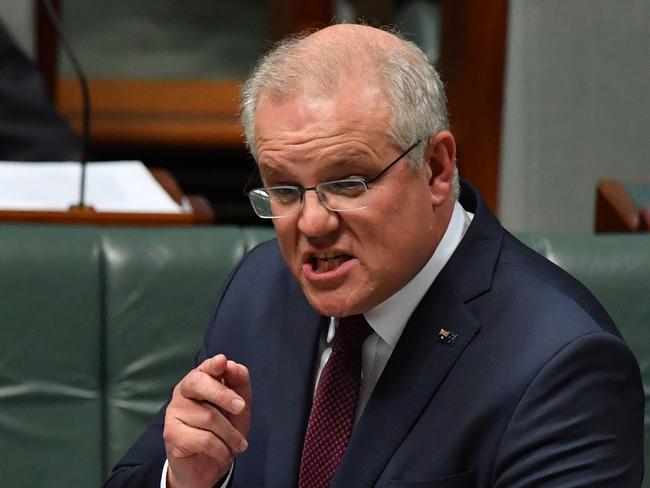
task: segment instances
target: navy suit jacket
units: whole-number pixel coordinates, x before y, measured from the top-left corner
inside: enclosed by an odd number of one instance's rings
[[[453,488],[484,487],[640,487],[643,474],[643,393],[638,365],[606,312],[583,285],[507,233],[469,185],[464,185],[460,204],[476,215],[461,243],[414,311],[356,427],[333,483],[334,487]],[[311,404],[319,334],[328,321],[313,310],[283,263],[276,241],[269,241],[248,254],[233,273],[225,289],[197,361],[221,352],[250,368],[253,391],[252,424],[248,451],[237,457],[230,487],[296,487],[303,437]],[[165,457],[162,435],[163,410],[112,473],[107,486],[157,486]],[[439,339],[440,328],[458,335],[453,345]]]

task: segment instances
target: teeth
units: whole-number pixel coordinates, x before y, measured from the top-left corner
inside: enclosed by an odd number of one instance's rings
[[[345,260],[344,254],[339,253],[335,252],[320,252],[318,253],[314,253],[312,259],[314,270],[319,273],[330,271],[341,265]]]
[[[320,253],[315,253],[314,256],[316,259],[323,260],[328,260],[341,256],[341,254],[334,252],[326,252],[328,253],[322,252],[318,252]]]
[[[325,272],[330,271],[334,269],[340,265],[343,261],[342,257],[337,257],[339,258],[335,258],[319,261],[318,272]]]

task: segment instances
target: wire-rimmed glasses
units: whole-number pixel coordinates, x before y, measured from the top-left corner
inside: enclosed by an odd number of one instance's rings
[[[360,210],[368,207],[370,202],[369,186],[381,177],[393,166],[403,158],[423,140],[419,140],[402,153],[379,173],[371,179],[353,178],[324,182],[313,187],[305,188],[297,186],[287,185],[254,188],[248,192],[248,196],[255,213],[262,218],[269,219],[287,217],[297,214],[302,206],[305,192],[314,191],[323,205],[329,210],[337,212],[344,212]]]

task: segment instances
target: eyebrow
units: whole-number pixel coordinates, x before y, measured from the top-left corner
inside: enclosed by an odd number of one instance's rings
[[[361,171],[366,172],[376,170],[375,164],[368,163],[368,156],[364,154],[355,153],[336,157],[322,169],[333,171]],[[261,177],[279,176],[284,177],[294,176],[289,173],[284,171],[284,165],[280,163],[277,167],[263,162],[259,162],[258,170]]]
[[[358,165],[361,164],[366,164],[370,158],[367,154],[359,153],[350,153],[348,154],[344,154],[332,162],[336,165],[346,164],[350,164],[350,163]]]

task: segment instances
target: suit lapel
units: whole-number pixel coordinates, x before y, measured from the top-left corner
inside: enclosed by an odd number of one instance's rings
[[[463,181],[460,204],[474,215],[474,219],[457,249],[429,289],[411,317],[356,427],[333,483],[335,487],[359,486],[364,487],[372,486],[422,412],[445,380],[452,381],[448,376],[454,365],[479,331],[481,325],[466,304],[490,289],[495,265],[501,250],[503,230],[496,218],[487,209],[474,189]],[[452,346],[439,337],[441,329],[458,334]],[[441,412],[442,417],[449,412]]]
[[[271,397],[266,405],[271,413],[268,418],[269,426],[269,433],[267,451],[266,480],[265,487],[285,487],[297,485],[300,459],[306,424],[312,401],[314,371],[321,328],[329,320],[319,315],[311,308],[298,288],[299,298],[286,303],[291,303],[291,307],[283,306],[285,311],[281,345],[278,349],[278,357],[271,360],[276,366],[275,379]]]
[[[355,429],[332,486],[372,486],[397,448],[460,356],[479,330],[479,324],[446,280],[436,279],[409,321]],[[455,342],[450,346],[439,339],[440,328],[457,334]]]

